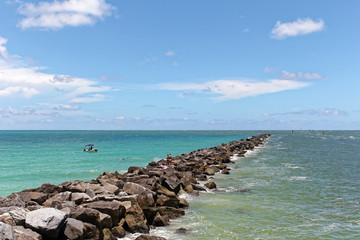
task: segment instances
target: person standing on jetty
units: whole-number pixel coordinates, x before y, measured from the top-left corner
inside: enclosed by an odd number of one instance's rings
[[[172,156],[171,154],[168,154],[166,158],[166,164],[167,166],[171,166]]]

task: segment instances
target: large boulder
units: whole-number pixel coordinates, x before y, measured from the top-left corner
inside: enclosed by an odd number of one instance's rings
[[[80,180],[74,180],[76,181],[66,182],[63,183],[59,186],[62,186],[63,190],[63,191],[78,192],[84,193],[89,187],[89,183],[84,182]]]
[[[0,222],[0,239],[3,240],[16,240],[16,237],[14,232],[12,226],[9,225],[2,222]]]
[[[97,210],[89,208],[83,207],[85,208],[77,208],[72,210],[69,215],[72,218],[98,226],[100,225],[99,220],[100,212]]]
[[[180,191],[181,183],[178,179],[177,177],[173,176],[167,177],[165,176],[162,181],[161,185],[165,187],[169,190],[177,194]]]
[[[84,193],[80,192],[82,193],[75,192],[71,194],[71,201],[75,202],[76,204],[80,204],[84,202],[90,202],[92,199],[88,194]]]
[[[145,187],[135,183],[129,182],[128,182],[124,185],[123,189],[127,194],[131,195],[135,194],[139,194],[145,191],[147,191],[147,187],[146,189]]]
[[[7,208],[2,208],[2,210],[7,209],[9,210],[5,212],[0,215],[0,221],[1,221],[12,226],[19,225],[25,226],[25,222],[26,214],[30,211],[26,209],[19,207],[9,207]]]
[[[83,222],[72,218],[68,218],[66,222],[66,225],[64,231],[64,235],[65,235],[67,239],[72,240],[82,239],[84,234],[84,224]]]
[[[65,191],[67,192],[62,192],[57,194],[46,200],[43,204],[43,206],[50,207],[54,207],[55,203],[58,202],[62,202],[69,201],[71,197],[71,192],[69,191]]]
[[[207,183],[206,182],[205,187],[206,187],[210,189],[213,189],[217,187],[214,181],[211,181]]]
[[[128,209],[125,216],[126,226],[128,230],[132,233],[138,232],[143,233],[148,233],[149,231],[149,226],[146,219],[144,214],[141,208],[138,204],[133,204],[130,209]]]
[[[16,240],[41,240],[43,239],[41,235],[38,233],[28,228],[24,228],[23,226],[14,226],[13,229],[14,232],[16,237]]]
[[[142,209],[149,207],[153,207],[155,205],[155,201],[153,197],[153,194],[149,192],[145,191],[139,194],[138,194],[136,198],[137,202]]]
[[[185,211],[183,209],[173,208],[175,207],[161,206],[163,207],[158,207],[158,209],[161,215],[162,216],[166,219],[164,220],[174,219],[179,217],[185,215]]]
[[[110,201],[112,202],[104,201],[95,201],[97,202],[93,202],[85,204],[82,206],[90,208],[95,209],[103,213],[107,214],[111,217],[114,227],[119,222],[120,218],[121,218],[124,216],[125,212],[125,207],[118,201]]]
[[[220,170],[215,166],[207,166],[204,173],[208,175],[213,175],[218,171]]]
[[[28,192],[24,191],[22,192],[18,192],[17,194],[21,196],[26,203],[32,201],[33,201],[41,205],[48,197],[48,195],[47,193],[37,192]]]
[[[63,227],[68,216],[65,212],[52,208],[43,208],[28,213],[26,217],[26,226],[42,234],[51,239],[56,239],[59,235],[60,232]]]
[[[15,193],[14,193],[5,198],[1,197],[0,198],[0,207],[8,207],[12,206],[25,207],[25,202],[22,197],[19,194]]]

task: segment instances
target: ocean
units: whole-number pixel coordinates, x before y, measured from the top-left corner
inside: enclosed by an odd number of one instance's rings
[[[146,166],[149,162],[163,158],[169,153],[174,156],[202,148],[206,148],[264,133],[273,134],[264,145],[246,153],[246,157],[234,157],[230,175],[215,174],[214,180],[218,187],[215,191],[202,192],[199,196],[184,195],[190,204],[184,217],[173,220],[169,226],[151,230],[151,234],[173,239],[360,239],[360,131],[171,131],[0,131],[0,196],[6,196],[13,192],[37,187],[46,182],[56,184],[77,179],[86,180],[94,179],[105,171],[114,172],[125,172],[129,166]],[[82,152],[85,145],[91,143],[100,150],[96,153]],[[188,233],[175,233],[178,228],[186,228]],[[133,240],[138,234],[130,234],[126,237]]]

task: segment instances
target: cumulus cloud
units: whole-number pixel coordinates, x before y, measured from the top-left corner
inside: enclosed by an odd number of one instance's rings
[[[82,78],[75,77],[67,75],[45,73],[41,72],[42,68],[38,67],[25,66],[22,64],[17,64],[7,52],[5,45],[6,41],[0,35],[0,50],[2,53],[6,53],[7,59],[1,53],[0,58],[0,98],[10,97],[19,98],[31,98],[35,96],[42,97],[48,100],[58,98],[65,101],[82,102],[88,102],[101,101],[105,98],[104,95],[98,95],[96,94],[107,92],[111,90],[111,88],[106,86],[99,86],[97,82]],[[81,101],[81,98],[90,98],[93,100],[85,100]]]
[[[92,25],[96,23],[96,21],[110,15],[115,8],[104,0],[70,0],[58,1],[56,0],[52,2],[38,2],[37,4],[31,3],[22,3],[18,9],[19,13],[25,16],[18,24],[19,27],[23,29],[33,28],[50,29],[60,29],[66,26],[71,26]]]
[[[304,35],[323,30],[325,26],[325,22],[321,19],[315,21],[309,18],[302,19],[298,18],[296,21],[292,22],[288,22],[282,23],[278,21],[273,29],[272,28],[271,34],[271,38],[278,39],[280,40],[288,37],[292,37],[300,35]]]
[[[255,96],[264,94],[273,93],[305,87],[309,85],[309,83],[302,82],[298,81],[273,79],[274,80],[262,81],[258,82],[247,80],[219,80],[202,83],[181,83],[183,84],[168,83],[160,84],[156,86],[158,89],[167,90],[192,92],[195,91],[202,93],[219,95],[221,96],[214,98],[221,101],[239,99],[251,96]]]
[[[289,79],[298,80],[303,79],[307,80],[316,79],[327,79],[327,77],[323,76],[320,74],[315,72],[313,73],[301,73],[303,72],[294,73],[283,70],[281,73],[281,78],[284,79]]]

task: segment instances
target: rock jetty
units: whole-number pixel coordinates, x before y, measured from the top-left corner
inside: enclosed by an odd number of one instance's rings
[[[142,233],[136,240],[149,239],[156,240],[166,238],[147,235],[150,229],[168,225],[170,220],[185,215],[184,211],[189,205],[185,199],[179,197],[182,193],[195,194],[206,189],[198,184],[198,180],[205,181],[215,173],[230,174],[227,164],[232,163],[230,156],[234,155],[243,156],[245,152],[263,143],[270,135],[265,134],[231,142],[207,149],[201,149],[174,157],[172,161],[173,166],[164,170],[165,160],[149,163],[146,168],[131,166],[125,174],[105,172],[96,179],[86,182],[77,180],[56,185],[45,183],[37,188],[14,193],[5,198],[0,197],[0,239],[11,240],[68,239],[72,240],[83,239],[103,240],[122,238],[128,233]],[[216,185],[212,180],[204,186],[209,189],[215,189]]]

